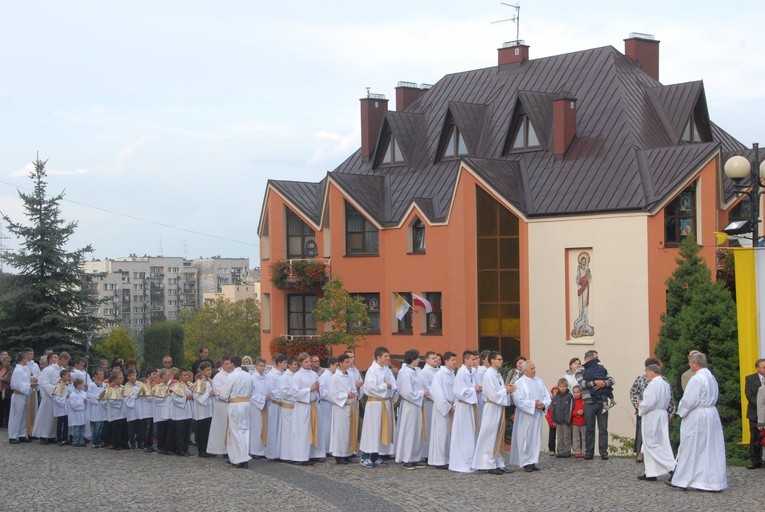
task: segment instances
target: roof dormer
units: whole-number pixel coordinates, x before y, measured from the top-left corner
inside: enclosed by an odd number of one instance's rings
[[[478,157],[482,153],[481,147],[488,109],[487,105],[456,102],[450,102],[447,112],[437,153],[436,161],[443,159],[456,158],[469,155]]]

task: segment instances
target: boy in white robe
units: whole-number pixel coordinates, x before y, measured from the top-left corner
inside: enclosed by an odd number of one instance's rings
[[[259,459],[265,458],[267,441],[268,427],[268,410],[270,407],[270,401],[268,389],[268,385],[265,373],[266,362],[264,358],[258,357],[255,361],[255,371],[251,374],[252,386],[252,394],[250,398],[250,454],[252,458]]]
[[[270,371],[266,374],[269,400],[268,415],[268,427],[266,449],[266,458],[270,460],[275,460],[279,459],[279,454],[281,438],[282,406],[281,398],[279,392],[279,381],[287,367],[287,356],[277,353],[274,357],[274,365]]]
[[[60,371],[60,378],[52,394],[53,406],[53,415],[56,419],[56,441],[59,446],[67,445],[69,436],[68,421],[67,400],[69,393],[69,386],[71,382],[70,378],[71,374],[67,368]]]
[[[423,444],[423,458],[427,464],[429,448],[429,442],[431,435],[432,421],[433,401],[431,397],[430,388],[434,378],[439,368],[437,365],[438,357],[434,351],[429,351],[424,354],[425,363],[422,369],[418,374],[423,391],[424,398],[423,401],[425,429]]]
[[[85,424],[88,422],[86,404],[88,394],[84,389],[86,384],[82,378],[76,378],[73,382],[74,388],[67,399],[68,420],[68,424],[72,431],[72,445],[76,447],[85,447]]]
[[[656,477],[673,471],[675,466],[675,462],[669,438],[669,426],[667,410],[671,400],[671,392],[669,384],[661,377],[661,368],[655,364],[651,364],[646,367],[645,372],[648,383],[643,392],[643,399],[638,402],[638,414],[642,419],[641,429],[642,441],[642,452],[644,456],[645,473],[637,478],[640,480],[656,481]]]
[[[298,362],[296,356],[289,356],[287,362],[287,367],[284,372],[279,381],[279,395],[282,406],[281,434],[280,438],[279,459],[283,461],[288,461],[292,460],[292,422],[295,404],[290,392],[292,379],[298,370]]]
[[[551,402],[551,397],[542,380],[536,376],[536,367],[532,361],[528,360],[523,363],[522,368],[524,375],[515,382],[516,390],[512,395],[516,409],[509,460],[511,464],[519,465],[527,472],[535,471],[539,469],[537,465],[541,448],[542,424],[544,420],[545,413]]]
[[[319,384],[320,382],[318,407],[319,435],[321,440],[321,444],[328,453],[331,429],[332,403],[326,399],[329,384],[337,368],[337,359],[333,357],[327,357],[327,368],[319,376]],[[312,357],[312,368],[314,366]]]
[[[454,394],[455,370],[458,365],[456,355],[452,352],[446,352],[443,356],[443,364],[437,372],[430,389],[430,393],[433,400],[433,411],[431,423],[431,436],[429,441],[428,464],[438,469],[448,469],[452,419],[455,410],[454,401]]]
[[[482,388],[482,394],[485,398],[483,414],[471,467],[476,470],[485,470],[490,474],[504,474],[505,465],[502,453],[505,435],[505,409],[509,404],[510,396],[517,388],[512,384],[505,384],[502,376],[499,372],[503,362],[502,355],[495,351],[490,351],[487,355],[487,360],[491,366],[485,371],[481,382]]]
[[[92,435],[91,440],[93,448],[101,448],[103,445],[103,428],[106,417],[106,404],[98,399],[105,389],[104,376],[104,371],[98,367],[94,372],[92,385],[88,386],[87,395],[87,404],[88,418],[90,423]]]
[[[196,437],[198,452],[198,456],[203,458],[214,457],[215,455],[208,453],[207,449],[211,423],[215,404],[215,397],[210,379],[212,371],[212,364],[208,361],[202,361],[198,366],[199,375],[192,388],[196,413],[197,428]]]
[[[63,367],[56,363],[49,364],[41,373],[38,387],[40,391],[41,399],[32,431],[32,436],[40,439],[42,445],[46,445],[52,440],[56,439],[56,431],[57,421],[53,414],[53,392],[60,378],[60,371],[65,368],[69,361],[70,357],[66,352],[62,352],[59,360],[66,365]]]
[[[717,382],[707,367],[706,355],[698,352],[689,356],[689,364],[693,373],[678,407],[677,414],[682,420],[680,432],[680,444],[677,455],[677,464],[672,477],[668,485],[679,488],[692,488],[704,491],[718,492],[727,488],[725,445],[721,422],[716,406],[719,392]]]
[[[357,398],[358,394],[354,379],[349,373],[352,359],[346,353],[338,356],[338,367],[329,382],[326,398],[332,405],[330,441],[328,448],[330,454],[335,457],[336,463],[340,465],[348,465],[351,461],[351,456],[355,454],[357,448],[358,432]]]
[[[397,378],[397,387],[400,398],[396,428],[395,445],[395,461],[402,464],[405,469],[414,469],[419,466],[424,467],[424,464],[419,464],[422,458],[423,436],[423,403],[424,393],[419,379],[414,369],[419,364],[419,352],[415,349],[409,349],[403,356],[405,365],[400,369]]]
[[[390,351],[384,347],[377,347],[374,352],[375,360],[366,372],[363,388],[368,398],[365,411],[360,444],[362,455],[361,466],[369,468],[382,465],[387,467],[387,462],[379,458],[379,454],[389,454],[393,452],[394,442],[394,415],[392,405],[392,399],[396,391],[396,383],[387,367],[390,363]]]
[[[227,453],[226,444],[226,434],[228,422],[228,409],[229,405],[224,401],[220,399],[222,389],[225,385],[233,368],[228,359],[224,359],[218,372],[212,380],[212,389],[216,397],[210,429],[208,437],[207,453],[218,455],[223,455]]]
[[[228,404],[228,430],[226,446],[230,464],[240,468],[248,468],[250,459],[249,450],[249,404],[252,393],[252,380],[250,375],[241,369],[241,356],[231,356],[230,363],[233,369],[221,390],[220,398]]]
[[[481,386],[474,381],[478,359],[477,352],[470,350],[463,352],[463,364],[457,372],[454,384],[454,390],[455,410],[451,434],[450,445],[449,470],[457,472],[467,473],[472,472],[471,466],[475,450],[475,443],[478,432],[478,422],[477,409],[478,395],[481,391]]]
[[[20,352],[16,357],[16,365],[11,377],[11,388],[13,392],[11,399],[11,403],[8,427],[8,435],[10,444],[17,444],[21,442],[27,442],[27,416],[26,412],[30,393],[37,387],[38,383],[37,379],[33,377],[27,367],[28,363],[26,353]]]

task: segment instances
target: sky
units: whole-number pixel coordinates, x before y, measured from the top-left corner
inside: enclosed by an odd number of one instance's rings
[[[498,46],[516,38],[516,24],[510,20],[516,11],[494,0],[290,1],[94,1],[33,1],[0,3],[0,211],[15,221],[25,221],[17,191],[31,189],[29,170],[37,155],[47,162],[49,194],[65,192],[62,217],[79,223],[69,248],[92,244],[97,259],[138,255],[247,257],[253,267],[259,266],[257,227],[268,178],[318,182],[360,146],[359,100],[369,91],[386,95],[394,110],[396,82],[434,83],[447,74],[496,65]],[[610,45],[623,52],[623,40],[632,32],[650,33],[660,40],[660,80],[666,85],[703,79],[711,119],[746,145],[765,140],[765,86],[765,32],[753,20],[765,20],[765,2],[732,0],[727,2],[689,1],[520,1],[520,39],[530,46],[530,59]],[[3,225],[2,248],[10,251],[20,246]]]

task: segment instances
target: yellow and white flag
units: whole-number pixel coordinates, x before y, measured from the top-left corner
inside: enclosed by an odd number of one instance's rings
[[[734,248],[737,313],[742,414],[746,421],[747,400],[744,393],[744,377],[754,371],[754,362],[759,358],[765,357],[765,248]],[[742,422],[743,442],[749,444],[749,430],[747,421]]]
[[[399,294],[397,292],[396,297],[395,310],[395,314],[398,320],[400,320],[404,317],[411,307],[409,303]]]

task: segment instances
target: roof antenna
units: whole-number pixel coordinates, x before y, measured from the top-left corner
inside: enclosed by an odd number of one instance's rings
[[[507,6],[515,9],[515,14],[513,17],[501,20],[491,22],[491,24],[502,23],[502,22],[513,21],[516,25],[516,40],[511,42],[514,45],[519,45],[522,43],[519,36],[519,30],[520,8],[520,2],[515,4],[511,4],[504,2],[500,2],[501,5]]]
[[[370,91],[371,87],[365,87],[367,94],[367,96],[365,97],[369,98],[370,96]]]

